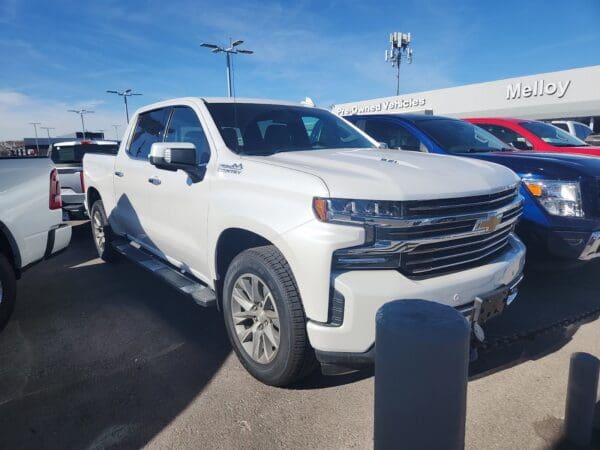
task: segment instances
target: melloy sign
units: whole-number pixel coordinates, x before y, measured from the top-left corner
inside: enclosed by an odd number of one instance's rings
[[[506,100],[512,100],[522,98],[536,97],[545,95],[552,96],[556,95],[559,98],[563,98],[565,95],[572,82],[571,80],[554,82],[548,82],[542,78],[541,80],[537,80],[530,84],[520,82],[516,83],[512,83],[507,86],[506,93]]]
[[[426,104],[426,98],[411,98],[399,98],[381,101],[376,103],[371,103],[355,104],[348,106],[344,106],[340,105],[335,107],[335,113],[339,115],[349,115],[371,113],[395,111],[411,108],[423,108]]]

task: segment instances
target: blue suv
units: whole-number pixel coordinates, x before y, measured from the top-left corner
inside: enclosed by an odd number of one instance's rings
[[[545,257],[549,254],[564,259],[587,261],[600,257],[600,157],[525,151],[518,151],[483,129],[464,121],[445,117],[421,114],[388,114],[384,115],[358,115],[345,117],[375,139],[393,149],[425,152],[474,158],[501,164],[515,171],[522,179],[521,193],[525,199],[523,216],[516,232],[527,245],[530,256]]]

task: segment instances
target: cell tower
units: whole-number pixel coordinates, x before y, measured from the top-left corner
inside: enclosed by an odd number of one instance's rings
[[[412,63],[412,57],[413,53],[412,48],[409,47],[411,40],[411,33],[394,32],[390,34],[390,50],[385,50],[385,61],[391,63],[392,67],[396,67],[396,76],[397,80],[396,87],[396,95],[399,95],[399,87],[400,67],[403,53],[408,64]]]

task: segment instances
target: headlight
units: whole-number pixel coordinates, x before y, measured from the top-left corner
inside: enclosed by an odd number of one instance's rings
[[[382,201],[366,200],[344,199],[318,198],[314,198],[313,203],[313,208],[317,217],[322,221],[327,222],[334,222],[361,225],[367,222],[377,219],[396,219],[401,218],[402,208],[400,202],[394,201]]]
[[[582,207],[581,194],[579,182],[555,181],[547,180],[523,179],[523,182],[530,192],[543,206],[550,214],[565,217],[583,217],[584,213]]]

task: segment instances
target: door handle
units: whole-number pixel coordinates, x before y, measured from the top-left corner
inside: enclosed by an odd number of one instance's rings
[[[148,182],[154,185],[159,185],[161,184],[161,180],[159,178],[155,177],[150,177],[152,178],[148,178]]]
[[[115,171],[114,174],[115,176],[122,177],[124,176],[124,173],[120,171]]]

